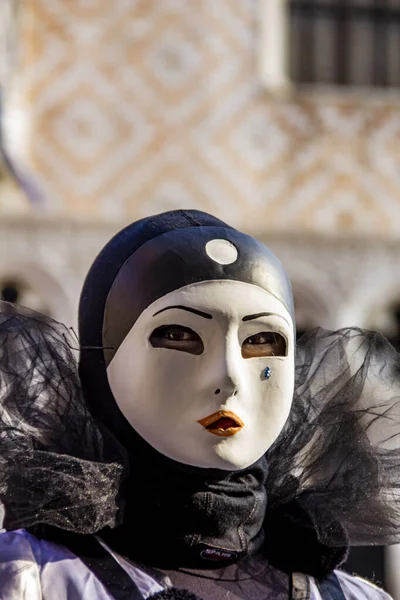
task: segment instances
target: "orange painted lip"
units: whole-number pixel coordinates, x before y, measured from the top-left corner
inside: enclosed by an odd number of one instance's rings
[[[201,425],[209,432],[215,435],[223,437],[229,437],[234,435],[240,431],[244,426],[243,421],[234,413],[230,411],[223,411],[218,411],[197,421]],[[225,429],[217,427],[210,427],[213,423],[217,423],[221,418],[227,418],[233,420],[236,424],[236,426]]]

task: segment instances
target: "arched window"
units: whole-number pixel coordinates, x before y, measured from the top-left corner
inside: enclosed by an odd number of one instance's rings
[[[400,299],[395,296],[390,299],[390,294],[382,304],[370,307],[366,315],[366,328],[380,332],[392,343],[396,350],[400,351]]]
[[[0,292],[0,296],[1,300],[12,303],[19,303],[22,293],[21,295],[22,290],[19,282],[13,281],[4,281],[1,285]]]
[[[387,331],[386,336],[396,349],[400,353],[400,299],[390,305],[389,308],[390,321],[392,325],[389,331]]]
[[[75,325],[73,306],[73,299],[69,293],[68,288],[62,280],[48,271],[39,264],[15,262],[7,265],[8,269],[0,264],[0,300],[18,304],[47,315],[67,325]]]
[[[44,297],[25,280],[20,277],[7,277],[3,278],[0,278],[0,300],[16,304],[18,304],[42,313],[51,316],[51,310],[49,304]]]

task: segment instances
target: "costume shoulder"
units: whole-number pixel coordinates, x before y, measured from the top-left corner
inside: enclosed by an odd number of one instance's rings
[[[17,530],[0,534],[0,600],[77,600],[85,598],[96,598],[96,600],[113,600],[103,586],[85,565],[71,552],[62,546],[43,540],[39,540],[25,530]]]
[[[346,600],[392,600],[391,596],[377,586],[366,580],[359,577],[350,575],[342,571],[335,571]]]
[[[22,530],[0,534],[0,598],[10,600],[40,600],[42,597],[39,570],[30,536]]]

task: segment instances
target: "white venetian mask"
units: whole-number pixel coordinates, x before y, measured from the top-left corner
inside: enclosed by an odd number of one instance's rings
[[[257,285],[230,280],[214,280],[187,285],[156,300],[142,312],[114,355],[107,369],[108,380],[117,405],[132,427],[155,449],[171,459],[193,466],[229,470],[243,469],[257,461],[269,448],[282,430],[290,411],[294,385],[294,326],[291,316],[280,300]]]

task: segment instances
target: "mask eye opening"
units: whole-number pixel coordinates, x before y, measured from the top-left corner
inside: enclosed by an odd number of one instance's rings
[[[149,340],[153,348],[159,348],[184,352],[195,355],[199,355],[203,353],[204,349],[204,345],[200,336],[191,328],[177,324],[170,324],[157,327],[150,335]]]
[[[288,357],[288,344],[286,338],[280,333],[273,331],[261,331],[246,338],[242,344],[242,357],[246,359],[248,358],[267,357]]]

